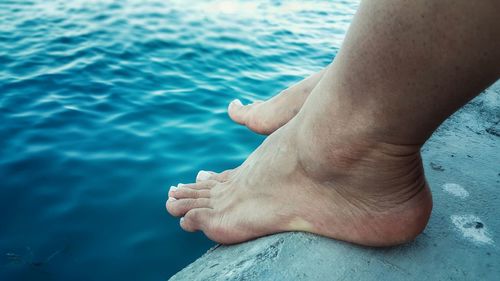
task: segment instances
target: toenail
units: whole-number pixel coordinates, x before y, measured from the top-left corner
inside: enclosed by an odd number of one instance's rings
[[[185,186],[187,184],[179,183],[177,186],[177,188],[180,188]]]
[[[170,193],[170,191],[174,191],[179,188],[175,186],[171,186],[169,190]]]
[[[181,217],[180,220],[180,224],[182,224],[184,220],[184,217]]]
[[[203,170],[200,170],[196,178],[197,182],[198,181],[208,180],[210,178],[211,174],[211,173],[208,172]]]
[[[243,106],[242,102],[238,99],[234,99],[230,104],[233,104],[239,106]]]
[[[168,202],[176,201],[177,199],[173,197],[169,197],[167,201]]]

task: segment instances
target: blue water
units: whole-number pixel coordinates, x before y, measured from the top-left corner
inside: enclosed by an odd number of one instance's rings
[[[190,1],[140,0],[114,1],[57,0],[7,1],[0,3],[0,280],[165,280],[215,244],[199,233],[185,233],[178,226],[178,220],[167,215],[164,204],[169,186],[181,182],[192,182],[199,169],[222,170],[238,166],[263,139],[230,121],[226,114],[227,103],[235,97],[247,101],[267,98],[330,62],[339,48],[357,5],[357,1],[266,1]]]

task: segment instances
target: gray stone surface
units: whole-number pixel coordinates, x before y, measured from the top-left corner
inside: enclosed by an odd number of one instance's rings
[[[500,238],[500,81],[455,114],[440,127],[422,149],[427,178],[433,191],[434,207],[431,219],[425,231],[415,241],[398,247],[382,248],[367,248],[306,233],[283,233],[232,246],[217,246],[174,276],[169,280],[500,280],[500,253],[498,245]]]

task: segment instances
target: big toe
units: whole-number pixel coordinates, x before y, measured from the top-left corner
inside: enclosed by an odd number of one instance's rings
[[[199,230],[203,230],[209,224],[212,217],[213,210],[208,208],[197,208],[190,211],[186,213],[184,217],[181,218],[180,223],[181,228],[186,231],[193,232]]]
[[[269,104],[269,101],[264,102],[258,101],[248,105],[242,105],[239,100],[234,100],[229,104],[228,109],[228,113],[230,117],[233,121],[237,123],[245,126],[254,132],[261,134],[268,135],[280,127],[275,125],[275,116],[272,116],[273,112],[269,111],[269,107],[264,105]]]
[[[249,112],[252,106],[253,105],[243,105],[241,101],[238,99],[234,99],[228,106],[228,114],[231,119],[235,122],[242,125],[246,125],[248,117]]]
[[[224,227],[220,224],[221,218],[221,214],[210,208],[198,208],[189,211],[181,218],[180,223],[181,228],[186,231],[193,232],[198,230],[203,231],[206,236],[217,243],[226,244],[234,244],[245,240],[246,234],[235,228],[228,225]]]

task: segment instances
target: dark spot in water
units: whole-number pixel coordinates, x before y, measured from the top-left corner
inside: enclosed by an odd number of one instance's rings
[[[33,266],[38,267],[43,265],[45,263],[41,261],[35,261],[30,264]]]
[[[478,229],[485,227],[484,226],[484,224],[480,222],[476,222],[475,228]]]
[[[455,157],[455,155],[453,154],[449,155],[452,157]]]
[[[442,166],[437,164],[433,162],[430,162],[430,165],[433,170],[439,171],[443,172],[441,171],[445,171],[445,170]]]
[[[472,158],[472,156],[471,155],[467,155],[467,157]]]

